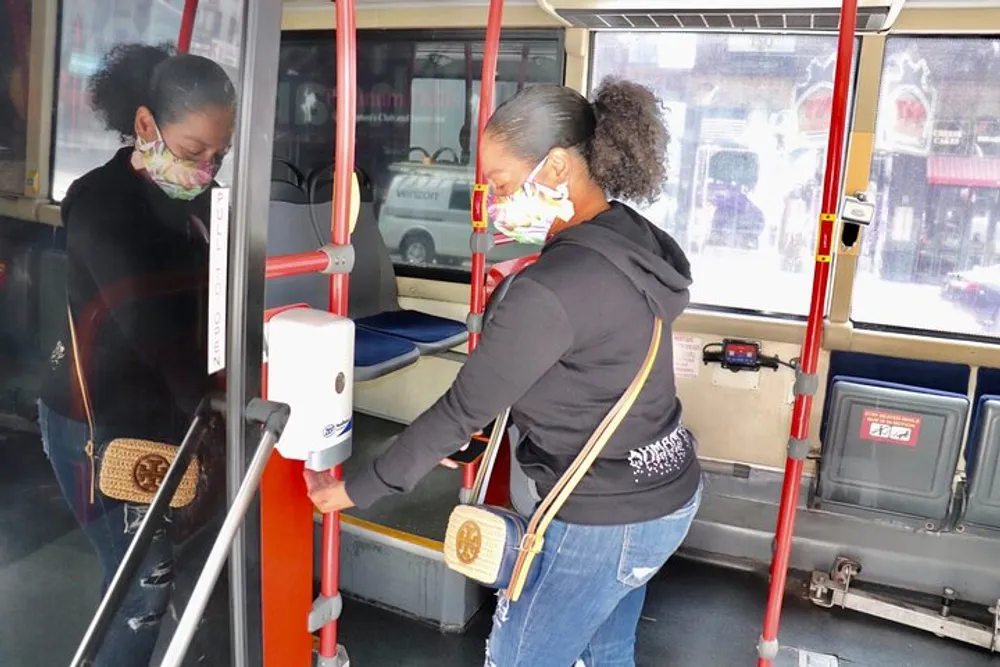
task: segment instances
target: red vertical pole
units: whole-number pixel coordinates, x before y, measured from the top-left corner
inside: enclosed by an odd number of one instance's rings
[[[485,252],[476,249],[485,247],[488,231],[488,222],[486,218],[486,198],[487,186],[484,181],[480,148],[486,125],[493,111],[496,73],[503,13],[503,0],[490,0],[481,74],[475,165],[475,183],[472,201],[472,240],[470,312],[469,322],[477,325],[470,328],[468,351],[473,352],[479,341],[481,324],[485,306],[485,279],[486,275]],[[463,464],[462,490],[471,489],[475,478],[475,464]]]
[[[839,30],[838,48],[823,188],[822,207],[820,215],[810,308],[796,381],[796,389],[781,499],[777,522],[775,551],[772,563],[770,585],[762,633],[758,645],[758,667],[771,667],[778,650],[777,636],[789,562],[804,461],[807,454],[811,410],[818,383],[816,376],[829,277],[832,262],[833,236],[840,195],[841,170],[846,132],[851,68],[854,48],[857,7],[857,0],[843,0]]]
[[[485,206],[486,185],[483,176],[481,153],[478,149],[481,144],[486,125],[493,111],[495,82],[503,11],[503,0],[491,0],[490,2],[481,76],[475,169],[475,191],[472,203],[472,219],[473,233],[485,238],[488,230]],[[485,252],[472,252],[470,311],[474,318],[483,314],[485,306]],[[478,343],[480,336],[479,331],[471,331],[469,338],[469,352],[473,351]]]
[[[351,204],[351,187],[355,166],[356,78],[356,37],[355,0],[336,0],[336,138],[334,168],[334,187],[331,226],[331,240],[333,245],[348,245],[350,241],[349,219]],[[339,594],[340,516],[335,512],[323,515],[321,565],[321,596],[334,597]],[[329,310],[336,315],[348,316],[349,275],[345,273],[335,273],[330,277]],[[336,658],[338,651],[338,626],[335,618],[320,630],[320,657],[328,659]],[[334,469],[335,478],[342,479],[341,465]]]
[[[187,53],[190,49],[199,0],[185,0],[177,43],[177,49],[179,53]]]

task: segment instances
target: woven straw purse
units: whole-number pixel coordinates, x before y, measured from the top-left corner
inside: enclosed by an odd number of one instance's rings
[[[95,421],[84,377],[72,311],[67,307],[75,370],[87,418],[89,434],[85,449],[90,465],[90,502],[95,503],[95,485],[104,495],[114,499],[136,504],[150,504],[175,458],[178,449],[175,445],[135,438],[118,438],[111,441],[100,456],[100,463],[98,467],[95,443]],[[199,474],[199,461],[193,457],[170,503],[173,508],[185,507],[195,499]]]
[[[653,333],[647,355],[635,378],[592,435],[575,460],[540,504],[530,520],[511,510],[482,504],[486,483],[490,476],[509,419],[510,409],[505,409],[496,420],[474,484],[470,503],[457,506],[450,516],[444,543],[445,564],[451,569],[490,588],[506,589],[507,598],[515,603],[525,589],[531,586],[538,572],[536,556],[541,553],[544,542],[544,533],[572,492],[584,477],[631,408],[643,388],[657,357],[662,337],[662,320],[655,318]]]

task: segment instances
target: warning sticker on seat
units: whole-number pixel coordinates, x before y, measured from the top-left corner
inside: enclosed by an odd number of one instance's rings
[[[864,440],[908,446],[917,446],[922,418],[917,415],[865,408],[862,413],[859,437]]]

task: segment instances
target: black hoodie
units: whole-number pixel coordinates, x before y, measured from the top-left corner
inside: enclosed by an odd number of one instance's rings
[[[61,205],[67,248],[67,299],[74,317],[88,392],[98,429],[114,435],[173,440],[182,437],[208,386],[205,312],[208,289],[208,234],[210,196],[207,192],[190,202],[169,199],[157,185],[137,173],[131,166],[132,147],[121,148],[109,162],[74,181]],[[64,316],[62,334],[52,354],[52,367],[40,396],[47,407],[70,419],[85,421],[67,323]]]
[[[571,523],[609,525],[639,522],[666,516],[685,505],[696,491],[701,477],[693,438],[681,424],[681,405],[676,395],[670,325],[689,303],[690,264],[676,242],[626,205],[614,202],[609,209],[592,220],[561,232],[546,244],[538,261],[517,275],[484,331],[480,344],[464,364],[453,385],[431,408],[417,418],[379,459],[347,480],[347,493],[359,508],[366,508],[386,493],[410,491],[440,460],[455,451],[505,407],[512,404],[512,419],[525,436],[517,451],[518,462],[543,495],[550,490],[633,379],[649,348],[655,312],[664,322],[664,336],[656,362],[638,399],[592,468],[561,510],[560,519]]]

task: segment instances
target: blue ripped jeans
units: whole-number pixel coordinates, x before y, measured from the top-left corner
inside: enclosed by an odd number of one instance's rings
[[[653,521],[617,526],[591,526],[553,521],[545,535],[539,575],[516,603],[510,603],[501,591],[487,648],[485,667],[634,667],[636,630],[644,603],[647,584],[683,542],[700,505],[701,487],[685,506],[673,514]]]
[[[107,590],[133,537],[144,517],[147,506],[137,506],[110,499],[95,489],[94,504],[89,503],[90,463],[84,451],[88,436],[88,425],[64,417],[39,402],[39,419],[43,444],[63,494],[98,556],[102,570],[101,596]],[[162,619],[169,606],[173,586],[174,566],[173,543],[164,526],[155,534],[145,559],[141,565],[106,635],[93,667],[148,667],[158,638]],[[98,443],[105,442],[98,431]]]

